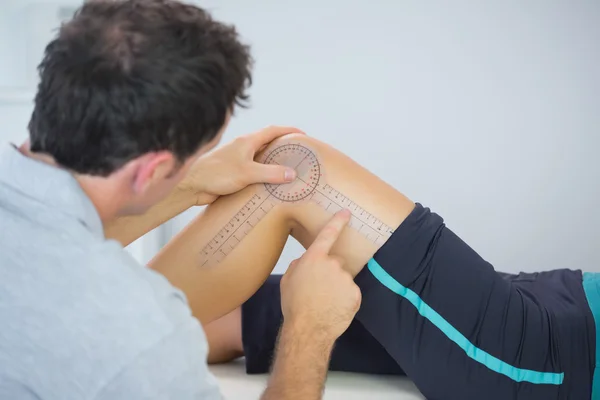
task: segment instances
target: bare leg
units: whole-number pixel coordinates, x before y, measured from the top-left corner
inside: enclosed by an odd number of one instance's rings
[[[345,266],[352,275],[357,275],[368,261],[370,271],[356,277],[363,294],[363,302],[355,319],[428,398],[476,398],[490,397],[504,400],[525,389],[527,398],[556,398],[561,393],[581,391],[581,398],[589,398],[589,386],[566,383],[578,374],[565,374],[562,368],[587,371],[590,367],[589,348],[584,345],[588,334],[585,296],[581,296],[581,275],[577,271],[557,272],[563,278],[572,280],[578,291],[563,290],[564,304],[558,305],[545,297],[522,293],[518,287],[498,274],[491,265],[446,227],[440,216],[420,207],[339,152],[312,138],[294,136],[281,139],[266,149],[267,161],[286,161],[286,151],[293,157],[300,155],[300,178],[295,185],[273,188],[265,195],[264,186],[258,185],[218,201],[196,220],[157,257],[153,266],[187,293],[193,312],[207,328],[216,327],[208,324],[242,305],[270,275],[289,233],[307,247],[328,220],[336,204],[343,203],[360,221],[343,232],[332,252],[347,261]],[[272,204],[252,219],[237,218],[243,223],[229,222],[239,210],[253,206],[249,201],[255,194],[260,205]],[[567,340],[551,333],[564,325],[577,340]],[[388,228],[400,227],[384,248],[371,260],[389,233]],[[561,316],[553,326],[547,314],[552,307],[559,307]],[[240,236],[237,242],[231,241],[221,227],[232,227]],[[286,200],[300,200],[307,191],[309,201],[279,202],[269,200],[271,196]],[[213,361],[227,360],[232,354],[215,355]],[[306,157],[316,159],[319,163],[304,163]],[[566,305],[581,305],[567,312]],[[556,290],[553,282],[546,290]]]
[[[213,364],[224,363],[240,357],[244,355],[243,346],[241,321],[242,315],[241,308],[238,308],[228,314],[204,326],[204,330],[209,344],[208,364]]]
[[[354,213],[352,228],[347,228],[332,251],[346,260],[346,269],[355,276],[384,242],[389,233],[386,227],[397,228],[414,208],[413,202],[342,153],[315,139],[301,135],[290,135],[273,142],[264,152],[264,157],[271,156],[266,162],[285,162],[297,157],[300,179],[294,184],[266,190],[264,185],[255,185],[233,195],[221,198],[209,207],[163,249],[150,265],[163,274],[186,294],[194,315],[205,325],[237,308],[257,290],[274,268],[289,234],[293,235],[306,248],[335,211],[341,209],[340,204]],[[278,201],[287,196],[296,201]],[[309,193],[302,201],[297,199]],[[311,164],[309,160],[318,160]]]

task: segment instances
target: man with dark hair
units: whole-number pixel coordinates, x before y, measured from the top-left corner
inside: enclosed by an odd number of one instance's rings
[[[218,143],[236,104],[243,107],[251,77],[251,59],[248,47],[241,43],[235,28],[216,22],[204,10],[172,0],[99,0],[86,2],[48,45],[39,68],[40,81],[29,128],[29,140],[18,148],[9,144],[0,148],[0,320],[0,399],[219,399],[219,392],[206,366],[207,344],[200,323],[192,317],[184,294],[158,273],[136,263],[121,247],[185,210],[259,182],[279,184],[295,180],[295,171],[282,166],[257,164],[253,158],[260,149],[279,136],[299,130],[286,127],[272,127],[243,137],[205,156]],[[315,355],[320,364],[328,362],[328,345],[347,328],[360,304],[360,292],[328,251],[350,217],[346,212],[333,218],[282,289],[290,318],[282,329],[288,337],[325,338],[300,344],[293,341],[282,343],[279,370],[264,398],[287,399],[303,392],[303,398],[320,398],[325,374],[314,374]],[[313,298],[326,301],[327,308],[305,306],[318,304]]]

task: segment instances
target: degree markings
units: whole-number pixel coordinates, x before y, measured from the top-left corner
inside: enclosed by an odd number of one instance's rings
[[[350,209],[352,215],[349,226],[380,247],[393,234],[393,229],[359,206],[347,197],[326,183],[322,182],[322,170],[316,154],[305,146],[298,144],[284,144],[274,149],[263,158],[262,162],[266,164],[276,164],[294,167],[297,173],[297,179],[293,182],[279,185],[265,184],[201,250],[202,267],[211,267],[218,264],[237,246],[256,224],[274,207],[278,204],[312,201],[329,213],[333,214],[345,208]]]

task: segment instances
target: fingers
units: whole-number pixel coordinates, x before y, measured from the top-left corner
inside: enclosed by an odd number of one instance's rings
[[[299,133],[304,134],[304,132],[299,129],[294,127],[284,126],[271,126],[262,130],[251,135],[251,139],[254,149],[257,150],[269,143],[277,138],[287,134],[295,133]]]
[[[311,254],[328,254],[343,230],[350,220],[351,214],[349,210],[342,210],[335,215],[320,232],[315,239],[313,243],[309,248],[306,253]]]
[[[253,163],[252,168],[251,176],[250,178],[252,182],[261,183],[282,184],[291,182],[295,180],[297,175],[295,170],[293,168],[277,165],[268,165],[257,163]]]

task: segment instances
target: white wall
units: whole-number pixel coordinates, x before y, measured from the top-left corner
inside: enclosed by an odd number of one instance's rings
[[[235,24],[253,46],[256,62],[252,109],[239,112],[226,136],[226,140],[269,124],[292,124],[342,150],[412,198],[429,206],[444,216],[449,226],[499,269],[504,271],[535,270],[566,267],[600,271],[600,210],[600,161],[595,153],[600,149],[600,2],[593,0],[525,2],[515,0],[499,2],[422,2],[418,1],[286,0],[213,0],[196,2],[213,10],[216,16]],[[0,121],[6,126],[23,126],[24,119],[0,106]],[[294,242],[285,251],[277,270],[281,271],[302,250]],[[197,211],[190,211],[172,223],[167,232],[179,230]],[[155,241],[138,254],[141,259],[149,258]],[[1,35],[0,50],[14,37]]]
[[[534,270],[568,267],[600,271],[600,161],[596,154],[600,149],[600,1],[490,2],[351,1],[345,0],[264,1],[215,0],[196,2],[212,9],[217,17],[235,23],[252,45],[257,59],[252,109],[239,113],[225,139],[273,123],[294,124],[343,151],[411,197],[433,208],[444,216],[449,226],[499,269],[507,271]],[[302,249],[296,244],[286,249],[277,270],[282,270]],[[180,228],[191,212],[176,223]]]

